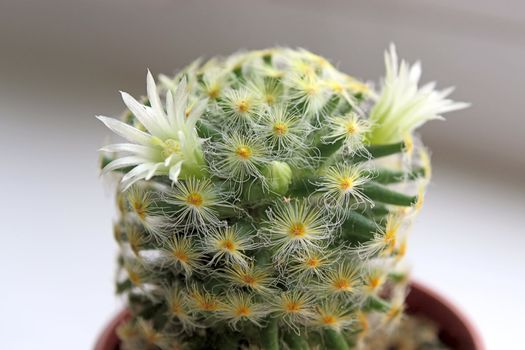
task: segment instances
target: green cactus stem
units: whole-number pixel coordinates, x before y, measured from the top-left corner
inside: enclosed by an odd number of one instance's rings
[[[230,349],[305,350],[313,348],[336,350],[354,349],[367,333],[364,324],[376,322],[369,329],[394,326],[402,314],[402,304],[406,291],[406,271],[401,270],[408,231],[419,210],[430,175],[430,162],[418,139],[412,135],[416,118],[433,119],[435,105],[451,103],[433,97],[429,109],[415,104],[406,116],[388,104],[393,102],[382,95],[399,96],[416,90],[392,92],[386,84],[380,92],[340,71],[322,57],[302,49],[277,48],[239,53],[192,63],[173,77],[161,76],[159,86],[149,71],[147,77],[147,97],[136,99],[122,92],[126,109],[121,120],[98,116],[107,127],[126,140],[101,148],[102,174],[116,178],[117,216],[113,233],[119,247],[116,293],[125,298],[132,317],[117,330],[124,350],[164,350],[177,348],[196,350]],[[406,88],[390,76],[397,68],[388,67],[387,79],[399,89]],[[413,110],[420,110],[425,116],[413,115]],[[416,103],[407,97],[403,103]]]

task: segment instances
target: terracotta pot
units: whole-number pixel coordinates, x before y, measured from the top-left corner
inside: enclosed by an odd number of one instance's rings
[[[408,313],[421,315],[437,323],[440,327],[440,331],[439,335],[443,342],[451,348],[455,350],[485,350],[479,335],[467,320],[458,310],[458,309],[445,299],[428,288],[416,282],[412,282],[410,292],[407,298],[407,309]],[[123,310],[113,318],[111,322],[106,327],[96,343],[95,350],[119,350],[119,341],[115,333],[116,327],[129,316],[127,311]]]
[[[439,336],[443,343],[455,350],[484,350],[485,348],[480,336],[472,325],[468,320],[456,307],[443,297],[421,284],[416,282],[412,282],[410,291],[406,299],[408,313],[422,315],[438,324],[440,328]]]

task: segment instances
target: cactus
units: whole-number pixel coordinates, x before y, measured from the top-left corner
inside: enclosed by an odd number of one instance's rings
[[[429,154],[412,132],[416,127],[444,112],[466,106],[444,99],[450,91],[434,91],[431,84],[418,89],[419,65],[398,64],[393,46],[386,54],[387,74],[381,90],[376,93],[370,86],[335,69],[326,59],[307,51],[282,48],[237,53],[228,57],[194,62],[172,78],[162,75],[158,87],[149,71],[147,77],[147,97],[138,100],[122,92],[127,109],[121,121],[105,117],[98,117],[107,127],[130,142],[102,147],[102,171],[120,179],[117,187],[118,217],[113,229],[119,247],[117,293],[124,296],[132,317],[117,330],[124,349],[337,349],[361,348],[375,330],[393,329],[403,315],[403,303],[407,288],[407,270],[401,262],[406,251],[406,235],[421,205],[430,174]]]

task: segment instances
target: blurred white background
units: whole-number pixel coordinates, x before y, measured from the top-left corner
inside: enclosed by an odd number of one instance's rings
[[[382,52],[391,41],[397,43],[399,55],[411,61],[423,60],[423,81],[438,80],[438,87],[458,86],[453,98],[474,103],[470,109],[451,114],[446,122],[434,122],[422,129],[423,140],[432,148],[435,173],[426,204],[412,235],[409,257],[415,277],[435,288],[461,307],[481,332],[488,349],[518,349],[523,342],[520,336],[525,319],[524,287],[525,205],[525,85],[525,3],[518,1],[387,0],[363,1],[235,0],[214,1],[134,0],[88,1],[52,0],[42,1],[0,0],[0,133],[2,198],[1,202],[0,255],[0,339],[1,349],[90,349],[100,329],[121,304],[112,293],[115,250],[111,232],[113,197],[98,177],[96,152],[109,134],[93,115],[118,115],[123,107],[117,90],[125,90],[136,95],[144,94],[146,67],[157,73],[170,73],[199,56],[230,53],[240,48],[262,48],[275,45],[301,46],[328,57],[342,69],[361,79],[377,81],[383,72]]]

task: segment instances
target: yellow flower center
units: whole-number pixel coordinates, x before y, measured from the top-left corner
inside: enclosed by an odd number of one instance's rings
[[[302,223],[296,223],[291,226],[289,231],[290,235],[297,238],[302,237],[306,234],[306,228],[304,224]]]
[[[187,203],[196,207],[198,207],[202,206],[204,200],[201,194],[194,192],[195,193],[191,193],[187,196],[186,201]]]
[[[246,306],[240,306],[236,309],[235,313],[237,316],[242,317],[244,316],[245,317],[249,316],[251,313],[250,309]]]
[[[249,101],[243,99],[237,102],[236,107],[239,112],[244,113],[248,112],[250,108],[250,105]]]
[[[352,178],[348,177],[344,178],[340,181],[340,186],[341,190],[346,191],[347,191],[353,188],[354,182]]]
[[[301,307],[301,303],[294,301],[290,301],[285,304],[285,309],[287,312],[294,313],[300,311]]]
[[[180,315],[184,313],[183,310],[183,309],[179,303],[173,303],[170,308],[172,314],[176,315]]]
[[[168,139],[164,141],[159,138],[154,136],[151,141],[154,145],[158,146],[162,149],[161,153],[163,157],[167,158],[173,154],[181,152],[180,151],[180,143],[176,140],[172,139]]]
[[[248,147],[244,146],[241,146],[236,149],[236,154],[241,158],[245,160],[249,159],[250,158],[252,154],[252,150]]]
[[[275,100],[275,96],[271,95],[272,94],[268,94],[265,96],[265,100],[267,104],[272,105],[274,104]]]
[[[208,97],[212,99],[216,99],[219,95],[220,94],[220,90],[219,86],[215,85],[214,86],[213,86],[207,91]]]
[[[326,315],[322,317],[322,323],[326,325],[334,325],[337,321],[336,317],[335,317],[331,315]]]
[[[209,311],[213,311],[217,310],[218,307],[216,302],[209,300],[203,300],[203,301],[199,303],[199,305],[202,310]]]
[[[378,276],[371,276],[369,279],[368,283],[369,287],[373,290],[377,289],[379,287],[381,283],[381,278]]]
[[[257,282],[255,277],[251,275],[246,275],[242,276],[242,281],[246,284],[250,286],[254,286],[256,283]]]
[[[281,136],[287,133],[288,129],[288,127],[285,123],[279,122],[273,126],[273,130],[276,135]]]
[[[311,83],[313,84],[309,84],[305,87],[305,91],[307,95],[312,96],[316,95],[317,94],[319,90],[319,86],[316,84],[315,84]]]
[[[220,245],[221,245],[221,247],[229,251],[234,251],[235,249],[235,245],[233,241],[228,239],[227,240],[223,240]]]
[[[334,281],[333,285],[336,290],[347,290],[351,289],[351,285],[347,279],[343,278],[339,278]]]
[[[308,64],[304,62],[297,62],[297,69],[303,73],[307,76],[313,76],[315,73],[314,69]]]
[[[311,268],[315,268],[319,266],[320,262],[319,258],[313,257],[306,260],[306,265]]]
[[[392,253],[394,250],[397,243],[397,234],[401,224],[398,217],[394,216],[389,216],[386,227],[385,233],[382,239],[384,245],[386,249],[386,253]]]
[[[356,122],[352,121],[348,121],[345,127],[346,131],[349,135],[353,135],[357,133],[359,129],[359,128]]]
[[[143,202],[139,201],[135,201],[131,203],[131,204],[134,211],[142,220],[144,220],[147,212],[147,208],[145,206]]]
[[[207,311],[213,311],[217,310],[218,306],[217,302],[212,296],[203,294],[198,291],[194,291],[191,293],[191,297],[199,308],[202,310]]]
[[[386,244],[390,246],[394,246],[396,241],[397,230],[395,229],[390,229],[386,231],[386,232],[383,239],[385,243]]]
[[[185,263],[188,262],[189,258],[185,251],[179,250],[178,250],[173,252],[174,257],[178,260]]]
[[[180,152],[180,144],[178,141],[171,139],[169,139],[165,141],[164,153],[165,151],[166,155],[167,156],[168,156],[172,154]]]
[[[343,91],[343,85],[340,83],[336,81],[332,81],[330,85],[332,90],[336,93],[342,93]]]
[[[141,279],[139,274],[137,272],[130,270],[128,270],[128,273],[129,279],[134,285],[138,285],[141,283]]]
[[[358,322],[362,330],[362,332],[366,332],[368,330],[369,326],[369,324],[367,316],[363,312],[359,312],[358,315]]]

